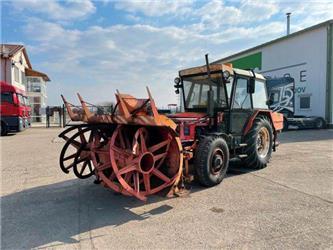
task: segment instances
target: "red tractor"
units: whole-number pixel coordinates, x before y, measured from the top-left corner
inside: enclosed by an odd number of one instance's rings
[[[116,104],[111,113],[94,112],[93,108],[99,108],[84,101],[80,95],[81,109],[63,99],[71,120],[77,122],[58,135],[67,141],[60,155],[60,167],[67,174],[72,168],[77,178],[87,178],[95,174],[97,182],[122,194],[134,196],[141,200],[146,200],[148,196],[171,186],[170,195],[178,193],[181,183],[195,176],[203,186],[213,186],[219,184],[224,178],[231,158],[240,158],[247,167],[256,169],[265,168],[277,146],[277,134],[283,129],[283,115],[269,111],[265,77],[252,71],[236,69],[226,64],[209,64],[206,56],[206,66],[192,68],[179,71],[179,76],[175,80],[176,93],[181,94],[183,112],[169,115],[159,114],[149,89],[147,99],[139,99],[127,94],[116,93]]]
[[[232,68],[232,65],[224,64],[209,64],[206,55],[206,66],[191,68],[179,71],[179,77],[175,78],[176,93],[181,95],[181,101],[184,112],[169,116],[178,124],[179,135],[186,153],[188,151],[189,158],[193,158],[193,171],[202,185],[207,186],[212,186],[221,182],[225,175],[231,158],[240,158],[246,166],[253,169],[265,168],[271,157],[272,151],[275,151],[277,144],[277,135],[283,128],[283,116],[270,110],[265,80],[263,76],[252,71]]]

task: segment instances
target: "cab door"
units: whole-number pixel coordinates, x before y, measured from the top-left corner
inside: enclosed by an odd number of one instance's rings
[[[232,92],[231,105],[230,120],[230,124],[229,130],[231,134],[237,135],[241,135],[244,127],[247,121],[253,112],[252,97],[250,93],[248,93],[248,88],[249,78],[240,76],[237,76],[234,81],[234,84]]]

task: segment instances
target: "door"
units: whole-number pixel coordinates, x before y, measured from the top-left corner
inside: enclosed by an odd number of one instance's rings
[[[251,94],[247,92],[247,88],[249,79],[244,77],[240,77],[238,76],[235,80],[232,97],[230,120],[230,132],[235,135],[241,135],[244,127],[248,119],[251,115],[253,113],[252,102]]]

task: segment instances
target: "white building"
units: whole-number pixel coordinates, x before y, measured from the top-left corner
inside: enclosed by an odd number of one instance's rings
[[[263,44],[257,46],[221,59],[216,62],[222,63],[232,63],[235,68],[254,69],[267,77],[275,77],[290,76],[294,78],[295,82],[295,115],[306,116],[316,116],[323,117],[332,127],[333,121],[333,44],[333,19],[327,21]]]
[[[20,89],[25,90],[25,68],[32,69],[32,67],[27,54],[26,50],[23,45],[5,44],[1,44],[1,80],[13,85]]]
[[[45,110],[47,103],[46,86],[46,82],[50,81],[49,77],[45,74],[32,69],[32,65],[31,64],[25,48],[23,45],[9,44],[1,44],[1,74],[0,76],[1,80],[13,85],[25,91],[29,99],[32,110],[31,119],[32,117],[32,122],[45,122]]]
[[[46,74],[30,69],[26,69],[25,73],[26,77],[26,90],[29,101],[32,108],[32,112],[31,119],[32,117],[32,122],[41,122],[45,123],[46,121],[46,116],[45,109],[47,105],[46,82],[50,81],[50,80]]]

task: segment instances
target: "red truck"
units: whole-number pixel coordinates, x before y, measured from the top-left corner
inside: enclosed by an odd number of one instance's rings
[[[14,86],[7,83],[3,81],[0,81],[1,93],[0,117],[1,121],[1,136],[5,135],[9,132],[18,132],[30,127],[31,115],[31,107],[29,106],[28,99],[24,91],[19,89]]]

